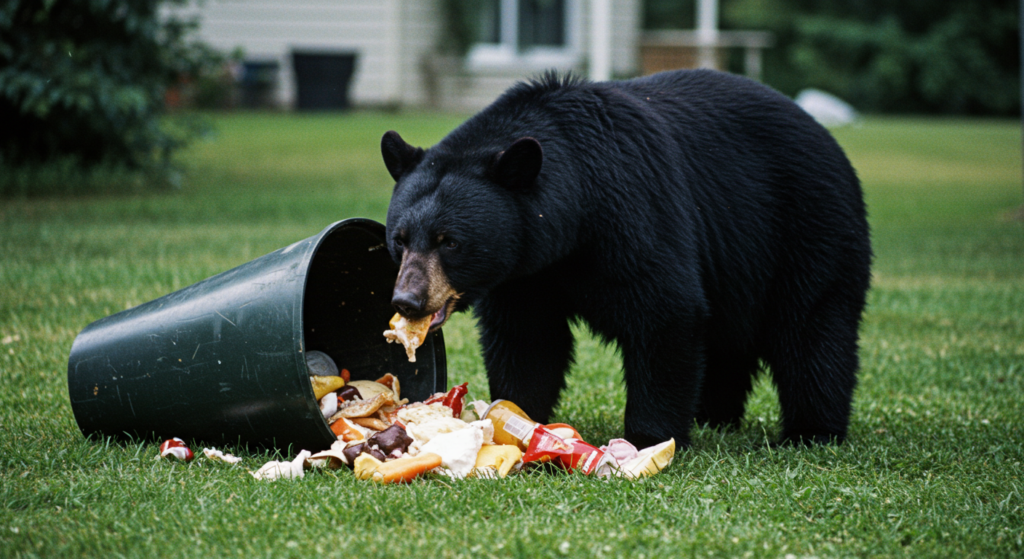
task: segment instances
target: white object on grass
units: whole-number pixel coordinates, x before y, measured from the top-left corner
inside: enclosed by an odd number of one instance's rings
[[[831,94],[815,89],[805,89],[798,94],[795,101],[800,107],[822,125],[828,127],[842,126],[854,123],[859,117],[858,113],[851,105]]]

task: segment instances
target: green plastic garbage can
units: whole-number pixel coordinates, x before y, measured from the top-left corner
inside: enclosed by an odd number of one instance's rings
[[[304,352],[322,350],[356,379],[374,380],[390,372],[400,379],[403,396],[415,401],[446,389],[446,362],[442,332],[432,333],[417,353],[417,362],[410,363],[401,344],[388,344],[382,334],[394,312],[390,302],[398,269],[385,248],[384,225],[357,217],[332,224],[317,235],[150,302],[93,322],[76,337],[69,356],[68,381],[71,404],[78,426],[86,436],[179,438],[212,443],[240,443],[287,450],[327,448],[336,439],[318,408],[308,377]]]

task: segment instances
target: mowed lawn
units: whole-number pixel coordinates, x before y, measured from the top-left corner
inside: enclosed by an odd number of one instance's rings
[[[358,481],[346,470],[312,473],[301,480],[258,483],[247,474],[273,456],[232,449],[245,459],[235,467],[198,459],[188,466],[155,459],[157,444],[84,440],[67,402],[67,359],[74,336],[92,321],[175,290],[316,233],[333,221],[356,215],[384,220],[392,183],[379,157],[379,137],[394,128],[413,144],[431,145],[462,120],[457,115],[356,113],[349,115],[238,114],[214,117],[216,132],[179,157],[189,174],[181,191],[141,196],[0,201],[0,556],[360,557],[929,557],[1022,557],[1024,548],[1024,223],[1009,218],[1022,204],[1020,126],[1015,121],[873,118],[858,126],[835,131],[864,181],[875,250],[874,281],[862,330],[862,369],[848,441],[842,446],[776,449],[767,444],[779,430],[776,396],[767,378],[757,385],[741,428],[731,431],[695,430],[694,444],[659,476],[639,481],[601,481],[574,474],[537,470],[498,481],[427,479],[405,486],[381,487]],[[599,444],[622,433],[624,397],[619,356],[579,328],[577,362],[555,419],[575,425],[586,439]],[[445,327],[450,383],[469,381],[473,398],[488,398],[473,319],[458,315]]]

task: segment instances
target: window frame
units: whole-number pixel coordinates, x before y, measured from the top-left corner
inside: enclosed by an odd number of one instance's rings
[[[563,70],[575,68],[581,60],[582,53],[581,22],[582,17],[581,0],[565,0],[565,45],[561,47],[536,46],[522,51],[518,50],[519,0],[500,0],[499,15],[499,30],[500,38],[498,43],[478,43],[472,46],[467,55],[467,65],[470,70],[500,69],[514,67],[538,70],[553,68]]]

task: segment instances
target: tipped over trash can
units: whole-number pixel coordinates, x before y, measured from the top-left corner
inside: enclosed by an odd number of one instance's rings
[[[388,344],[382,334],[394,312],[390,302],[397,270],[385,246],[385,226],[368,219],[348,219],[328,226],[321,233],[153,301],[93,322],[77,336],[71,350],[68,370],[69,396],[77,423],[85,436],[181,437],[200,441],[249,444],[286,450],[327,448],[336,439],[322,415],[309,380],[304,352],[315,350],[326,353],[355,379],[374,380],[390,372],[400,379],[403,395],[416,402],[446,388],[446,362],[442,332],[431,333],[414,363],[410,363],[401,344]]]

